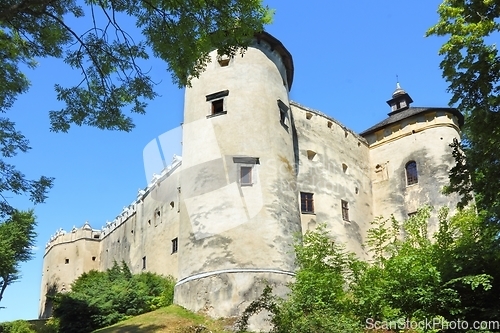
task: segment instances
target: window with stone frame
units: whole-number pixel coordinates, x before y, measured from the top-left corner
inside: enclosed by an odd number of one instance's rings
[[[417,184],[418,182],[418,176],[417,165],[415,161],[411,161],[407,163],[405,167],[406,179],[407,186]]]
[[[313,198],[314,194],[312,193],[302,192],[300,193],[301,197],[301,212],[304,213],[314,213],[314,200]]]
[[[225,98],[229,95],[229,91],[227,90],[223,90],[225,91],[220,91],[206,96],[206,101],[211,103],[210,104],[210,112],[208,116],[207,114],[207,118],[224,114],[227,114]]]

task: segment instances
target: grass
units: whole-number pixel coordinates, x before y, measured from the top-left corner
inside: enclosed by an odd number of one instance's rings
[[[226,330],[223,328],[231,326],[235,322],[227,319],[213,320],[202,315],[196,314],[176,305],[170,306],[137,316],[121,322],[109,327],[97,330],[95,333],[143,333],[158,332],[165,333],[169,332],[176,333],[227,333],[232,332],[228,329]]]

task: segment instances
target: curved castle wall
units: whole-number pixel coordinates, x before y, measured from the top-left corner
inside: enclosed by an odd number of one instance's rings
[[[46,318],[50,316],[52,312],[52,303],[46,299],[46,295],[70,290],[71,284],[76,279],[82,274],[93,269],[99,269],[99,263],[98,259],[100,251],[100,242],[99,244],[100,231],[92,229],[87,222],[82,228],[73,228],[69,233],[59,230],[53,237],[47,245],[43,263],[39,317]]]
[[[295,268],[293,249],[293,235],[301,231],[299,220],[293,135],[289,110],[287,69],[284,63],[284,52],[273,50],[273,41],[262,40],[250,46],[244,55],[228,59],[228,65],[220,64],[215,51],[211,53],[212,61],[207,70],[185,90],[185,119],[183,127],[183,163],[181,195],[182,199],[180,228],[179,279],[175,292],[175,302],[194,311],[204,309],[214,317],[238,315],[262,292],[265,280],[270,284],[283,285],[293,276]],[[222,110],[216,109],[221,104]]]
[[[429,234],[437,230],[437,210],[444,205],[454,211],[459,199],[457,195],[446,196],[442,194],[443,187],[448,184],[448,172],[455,163],[449,145],[456,138],[460,137],[459,121],[455,115],[451,113],[449,109],[429,109],[428,111],[405,119],[398,123],[389,126],[367,136],[370,145],[371,169],[373,182],[374,202],[374,216],[383,216],[388,219],[392,213],[398,221],[403,221],[411,214],[424,205],[430,205],[435,208],[429,227]],[[409,185],[407,181],[405,166],[409,161],[415,161],[417,166],[418,183]]]

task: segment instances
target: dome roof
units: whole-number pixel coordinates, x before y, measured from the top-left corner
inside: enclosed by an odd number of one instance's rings
[[[397,86],[395,91],[393,92],[392,97],[393,98],[394,98],[400,95],[406,94],[406,91],[402,89],[399,83],[400,82],[397,82]]]

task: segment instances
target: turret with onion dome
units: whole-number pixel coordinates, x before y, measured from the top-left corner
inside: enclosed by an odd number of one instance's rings
[[[388,100],[387,102],[391,108],[391,112],[388,115],[390,116],[401,111],[408,109],[410,105],[413,101],[412,99],[406,91],[402,89],[399,83],[400,82],[397,82],[397,86],[395,91],[394,91],[392,95],[392,99]]]

